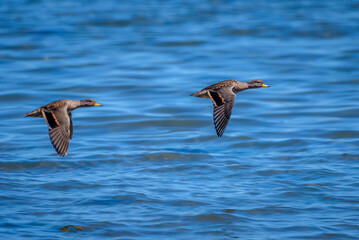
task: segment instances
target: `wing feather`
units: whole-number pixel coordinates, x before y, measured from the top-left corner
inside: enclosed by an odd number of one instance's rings
[[[71,115],[68,114],[66,109],[64,108],[55,111],[41,110],[46,122],[49,126],[49,134],[51,142],[53,146],[57,153],[61,156],[66,156],[68,151],[69,143],[70,138],[71,140],[72,134],[72,126]]]
[[[61,156],[66,156],[67,154],[68,149],[69,145],[69,131],[65,129],[69,127],[64,125],[60,125],[54,128],[50,129],[49,130],[49,134],[51,142],[57,153]]]
[[[69,115],[70,123],[70,139],[72,139],[73,133],[73,129],[72,116],[71,112],[67,115]]]
[[[214,92],[215,91],[208,91],[208,93],[213,102],[213,116],[214,124],[216,131],[218,137],[222,137],[230,118],[235,100],[236,95],[235,94],[232,90],[231,88],[223,88],[218,91]]]

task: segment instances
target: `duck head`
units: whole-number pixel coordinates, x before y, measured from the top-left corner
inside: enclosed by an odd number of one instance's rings
[[[256,88],[267,87],[271,87],[268,85],[264,84],[262,80],[258,79],[250,81],[248,83],[248,88]]]
[[[102,104],[98,104],[94,99],[83,99],[85,100],[80,100],[81,106],[82,107],[98,106],[102,106]]]

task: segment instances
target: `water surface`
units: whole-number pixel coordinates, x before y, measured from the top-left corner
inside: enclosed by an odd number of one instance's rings
[[[356,1],[306,1],[296,2],[274,1],[175,1],[45,1],[5,0],[0,3],[0,103],[0,162],[1,210],[0,235],[2,239],[298,239],[359,239],[359,179],[358,175],[359,117],[359,56],[358,5]],[[57,156],[48,138],[46,125],[43,119],[24,118],[23,114],[52,101],[65,98],[74,99],[95,98],[104,107],[79,109],[73,112],[74,134],[67,158]],[[212,121],[212,105],[209,100],[190,97],[192,93],[220,80],[231,79],[246,81],[261,78],[272,88],[249,90],[238,94],[231,119],[222,138],[217,138]],[[68,225],[84,226],[82,232],[70,227],[70,233],[59,230]]]

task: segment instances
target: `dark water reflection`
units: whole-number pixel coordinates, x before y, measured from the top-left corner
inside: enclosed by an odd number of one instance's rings
[[[1,112],[0,133],[1,239],[97,239],[101,238],[138,239],[356,239],[359,235],[358,198],[359,95],[358,5],[356,1],[307,1],[295,2],[273,1],[144,1],[45,1],[5,0],[0,3],[0,92]],[[101,108],[79,109],[73,113],[74,133],[67,159],[58,157],[50,145],[44,120],[23,118],[24,113],[51,101],[64,98],[76,99],[93,98],[105,105]],[[272,88],[247,91],[238,95],[233,114],[223,138],[218,139],[213,128],[211,103],[207,100],[189,97],[191,93],[217,81],[227,79],[248,80],[262,78]],[[83,226],[83,231],[70,227],[71,232],[59,230],[68,225]]]

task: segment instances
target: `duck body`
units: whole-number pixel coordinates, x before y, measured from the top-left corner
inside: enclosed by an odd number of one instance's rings
[[[216,131],[218,137],[222,136],[230,118],[236,97],[236,93],[238,93],[247,89],[266,87],[270,87],[264,84],[262,80],[257,79],[249,82],[244,82],[233,80],[224,80],[206,87],[199,91],[190,95],[193,96],[203,98],[211,98],[213,105],[213,118]]]
[[[71,111],[79,107],[80,105],[80,101],[76,100],[62,99],[63,100],[58,100],[45,105],[36,109],[31,112],[25,114],[26,117],[43,117],[42,111],[66,111],[67,113],[71,113]]]
[[[36,109],[30,112],[25,114],[26,117],[43,117],[45,120],[49,128],[49,134],[51,142],[57,153],[61,156],[66,156],[68,151],[69,141],[72,137],[73,133],[73,129],[72,118],[71,112],[77,108],[81,107],[102,106],[97,103],[93,99],[77,100],[62,99],[62,100],[55,101],[43,106]]]
[[[242,91],[248,89],[248,83],[234,80],[225,80],[216,83],[204,88],[201,90],[197,92],[190,95],[191,96],[193,96],[203,98],[211,98],[209,93],[207,92],[212,91],[218,91],[222,89],[227,88],[231,89],[234,93],[237,93]]]

